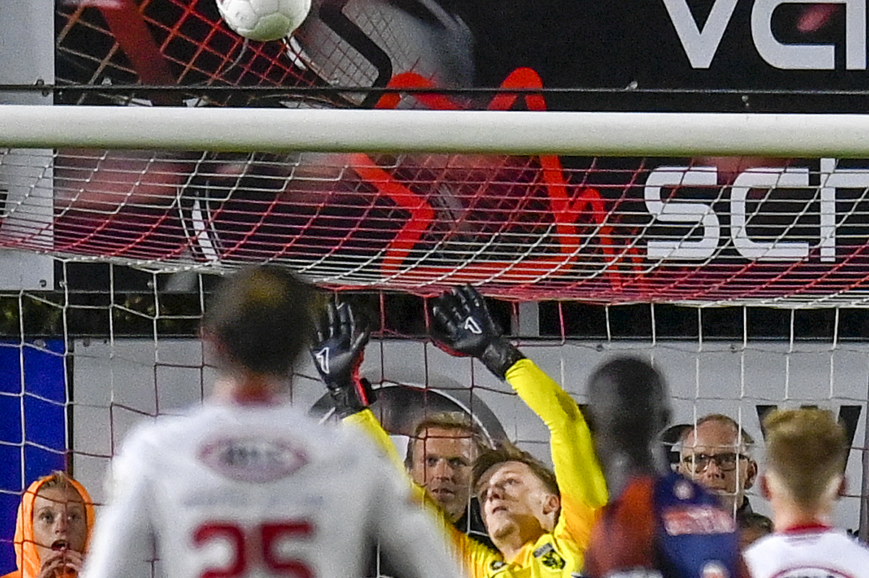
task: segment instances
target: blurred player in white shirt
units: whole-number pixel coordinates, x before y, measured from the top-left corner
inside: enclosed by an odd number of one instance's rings
[[[115,578],[127,575],[129,567],[152,556],[153,546],[168,578],[258,577],[347,578],[363,575],[371,543],[377,542],[403,578],[459,578],[459,569],[429,514],[411,500],[409,487],[367,441],[338,426],[318,424],[302,412],[287,405],[283,393],[294,362],[307,343],[311,325],[312,289],[277,267],[257,267],[238,273],[222,283],[203,320],[203,338],[214,350],[220,375],[211,399],[185,416],[162,418],[131,433],[112,465],[112,496],[96,527],[92,549],[82,574],[87,578]]]
[[[834,503],[845,489],[844,471],[848,450],[844,430],[829,411],[814,409],[777,410],[764,419],[767,447],[767,464],[761,479],[761,489],[773,508],[774,533],[755,542],[745,553],[745,559],[754,578],[848,578],[869,575],[869,551],[842,531],[831,527]]]

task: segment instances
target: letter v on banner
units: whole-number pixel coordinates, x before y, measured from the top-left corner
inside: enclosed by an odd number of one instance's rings
[[[857,535],[860,540],[865,541],[869,538],[869,501],[867,497],[869,493],[869,463],[867,449],[869,442],[869,431],[864,430],[864,438],[862,446],[858,448],[854,448],[854,441],[862,409],[862,405],[840,405],[838,412],[838,420],[845,430],[847,446],[850,450],[859,449],[862,456],[862,482],[859,490],[861,497],[860,502],[859,523]],[[776,405],[757,404],[756,410],[763,437],[766,439],[766,432],[763,427],[763,420],[771,411],[778,409]],[[846,468],[851,459],[853,451],[849,451],[846,458]],[[815,408],[819,406],[804,403],[803,408]],[[848,490],[850,495],[857,490]]]
[[[697,23],[688,5],[687,0],[664,0],[665,6],[692,67],[696,69],[705,69],[709,68],[721,41],[726,28],[731,19],[738,0],[716,0],[705,23],[701,28]]]

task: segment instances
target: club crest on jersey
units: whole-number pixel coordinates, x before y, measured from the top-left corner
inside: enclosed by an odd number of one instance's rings
[[[228,478],[245,482],[268,483],[291,475],[308,462],[303,451],[293,447],[284,440],[272,440],[256,438],[222,438],[208,443],[200,449],[199,458],[209,468]]]
[[[688,480],[678,480],[673,487],[673,492],[677,499],[685,501],[692,499],[695,493],[694,489]]]
[[[730,574],[724,565],[717,561],[709,561],[701,568],[700,575],[701,578],[730,578]]]
[[[534,551],[533,553],[534,557],[541,559],[541,563],[546,567],[555,570],[562,570],[566,565],[565,561],[549,542]]]

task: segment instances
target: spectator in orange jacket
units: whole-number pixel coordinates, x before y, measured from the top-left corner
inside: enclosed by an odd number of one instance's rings
[[[95,517],[94,507],[89,494],[81,484],[63,472],[57,471],[34,482],[27,488],[18,509],[14,539],[17,569],[1,578],[60,578],[76,576],[81,568],[88,545]]]

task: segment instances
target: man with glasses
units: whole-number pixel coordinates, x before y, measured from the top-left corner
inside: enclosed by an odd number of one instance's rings
[[[693,479],[718,495],[724,507],[739,519],[754,513],[745,492],[754,484],[758,471],[757,463],[751,458],[750,451],[755,440],[731,418],[721,414],[710,414],[699,419],[694,427],[687,428],[682,432],[680,454],[679,472]]]

